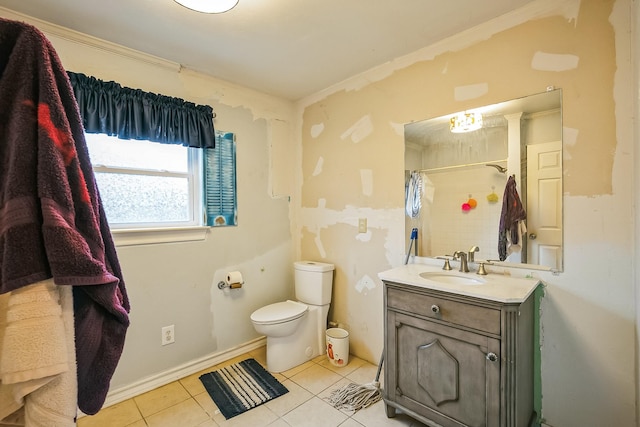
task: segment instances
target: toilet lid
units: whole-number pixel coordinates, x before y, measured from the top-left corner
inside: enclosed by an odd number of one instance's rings
[[[282,323],[288,321],[301,317],[308,309],[307,305],[289,300],[288,301],[271,304],[254,311],[251,316],[251,320],[255,323],[264,324]]]

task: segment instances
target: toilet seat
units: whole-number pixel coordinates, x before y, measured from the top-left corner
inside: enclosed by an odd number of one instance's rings
[[[286,300],[288,301],[275,303],[265,306],[253,312],[250,318],[256,324],[264,324],[262,325],[285,323],[301,317],[307,312],[308,306],[302,303],[290,300]]]

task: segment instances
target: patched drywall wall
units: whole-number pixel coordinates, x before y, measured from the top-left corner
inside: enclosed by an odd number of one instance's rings
[[[537,1],[522,11],[506,16],[348,80],[300,102],[302,119],[296,224],[300,257],[335,263],[336,269],[331,319],[344,324],[351,334],[352,352],[376,364],[382,348],[382,283],[376,278],[379,271],[404,263],[405,244],[404,213],[404,146],[399,124],[425,119],[542,92],[550,85],[563,91],[565,270],[560,275],[515,269],[512,274],[532,274],[545,282],[545,295],[541,303],[541,382],[542,416],[549,426],[635,425],[635,317],[632,254],[633,205],[631,194],[632,111],[633,103],[630,57],[632,1]],[[358,232],[358,218],[368,219],[367,239]],[[367,171],[364,186],[362,171]]]

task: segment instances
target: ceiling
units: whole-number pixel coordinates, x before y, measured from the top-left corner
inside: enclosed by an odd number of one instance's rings
[[[434,43],[447,37],[523,6],[533,0],[331,0],[241,0],[235,8],[224,14],[203,14],[191,11],[170,0],[0,0],[0,6],[112,42],[176,62],[186,67],[259,91],[292,100],[298,100],[374,67]]]

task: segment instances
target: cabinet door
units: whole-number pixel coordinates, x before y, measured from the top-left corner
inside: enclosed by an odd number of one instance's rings
[[[385,378],[388,388],[386,397],[410,410],[444,426],[461,426],[486,427],[499,425],[500,351],[500,340],[396,312],[388,311],[387,316],[387,355],[390,367],[395,367]]]

